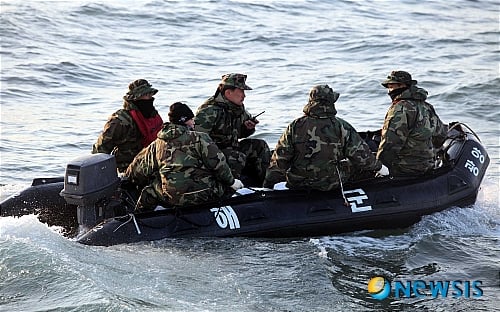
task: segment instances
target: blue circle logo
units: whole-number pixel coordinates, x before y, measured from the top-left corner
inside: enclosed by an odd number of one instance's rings
[[[391,288],[390,283],[383,277],[378,276],[371,278],[369,282],[368,283],[368,291],[372,298],[379,300],[383,300],[383,299],[387,298],[390,292]]]

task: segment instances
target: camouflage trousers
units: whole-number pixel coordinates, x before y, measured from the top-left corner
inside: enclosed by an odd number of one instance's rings
[[[163,195],[161,179],[156,179],[150,184],[143,188],[137,201],[135,210],[141,212],[155,209],[155,207],[159,205],[165,207],[177,207],[197,205],[230,197],[234,194],[234,190],[227,186],[217,183],[212,187],[192,192],[177,194],[169,194]]]
[[[242,182],[245,184],[252,184],[248,186],[261,186],[265,177],[267,168],[269,166],[271,155],[270,149],[265,141],[260,139],[244,139],[239,142],[239,148],[228,148],[222,149],[222,151],[226,157],[229,166],[230,166],[233,176],[238,179],[242,179],[242,174],[248,180]]]
[[[156,209],[154,208],[159,205],[163,205],[168,206],[163,200],[162,191],[161,181],[159,179],[155,179],[151,184],[146,186],[142,188],[141,192],[136,204],[135,211],[144,211]]]

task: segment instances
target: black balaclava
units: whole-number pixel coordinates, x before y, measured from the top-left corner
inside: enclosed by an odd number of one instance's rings
[[[401,95],[404,91],[408,90],[410,88],[407,86],[405,87],[399,88],[388,92],[388,94],[393,101],[397,96]]]
[[[149,118],[153,117],[156,111],[153,104],[154,100],[154,98],[150,98],[152,99],[148,99],[134,100],[133,103],[134,103],[145,118]]]

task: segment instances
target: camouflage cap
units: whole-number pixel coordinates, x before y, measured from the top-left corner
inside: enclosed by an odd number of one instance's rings
[[[401,83],[405,84],[409,86],[417,84],[417,80],[412,80],[411,74],[405,71],[392,71],[389,76],[386,77],[388,78],[381,83],[386,89],[388,86],[388,84],[393,83]]]
[[[334,92],[332,88],[325,84],[326,85],[317,85],[312,87],[309,93],[309,101],[317,101],[315,102],[321,101],[325,101],[328,103],[335,103],[339,97],[340,93]]]
[[[157,94],[158,90],[152,87],[152,86],[147,80],[143,79],[138,79],[129,84],[128,88],[129,90],[124,97],[124,99],[129,100],[135,100],[140,97],[144,95],[150,94],[152,95]]]
[[[226,86],[231,86],[244,90],[252,90],[252,88],[247,85],[246,84],[247,75],[235,73],[230,73],[222,76],[222,79],[220,84]]]

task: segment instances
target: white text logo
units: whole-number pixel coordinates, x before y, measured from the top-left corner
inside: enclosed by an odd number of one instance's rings
[[[231,206],[224,206],[220,208],[211,208],[210,211],[213,212],[216,219],[218,225],[222,228],[227,228],[228,224],[230,229],[235,229],[240,228],[240,224],[238,218],[238,217],[235,212]]]
[[[368,199],[368,197],[365,192],[361,189],[355,189],[353,190],[348,190],[344,192],[344,194],[349,202],[353,213],[358,212],[369,211],[373,209],[370,205],[366,205],[363,201]],[[350,194],[352,195],[347,195]]]
[[[478,176],[479,172],[479,169],[477,165],[471,160],[467,160],[465,164],[465,168],[467,168],[470,172],[474,174],[474,176]],[[484,163],[485,159],[484,155],[481,152],[477,147],[474,147],[471,152],[471,155],[478,160],[482,164]]]

